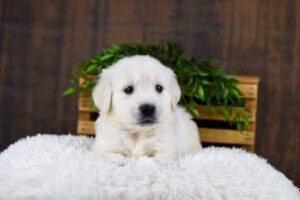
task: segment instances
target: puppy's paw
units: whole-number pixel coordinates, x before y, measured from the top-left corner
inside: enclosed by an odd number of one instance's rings
[[[126,156],[125,158],[122,154],[114,153],[100,153],[100,156],[106,160],[115,164],[120,165],[118,166],[123,166],[127,161]]]
[[[123,155],[119,154],[120,155],[109,157],[108,159],[109,161],[120,166],[124,166],[126,164],[127,160]]]

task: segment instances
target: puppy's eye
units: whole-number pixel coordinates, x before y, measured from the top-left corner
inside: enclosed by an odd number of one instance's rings
[[[161,85],[157,84],[155,87],[156,91],[159,93],[161,93],[163,91],[163,87]]]
[[[125,91],[123,92],[129,95],[133,93],[134,89],[134,87],[130,85],[131,86],[127,86],[123,91]]]

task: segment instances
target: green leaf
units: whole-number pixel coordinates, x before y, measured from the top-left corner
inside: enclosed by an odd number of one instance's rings
[[[209,73],[205,72],[201,70],[199,70],[197,74],[201,76],[209,76]]]
[[[236,125],[238,130],[241,132],[243,131],[242,125],[240,121],[237,121]]]
[[[191,111],[195,116],[199,117],[200,115],[200,113],[197,109],[193,108],[192,107]]]
[[[71,94],[75,92],[76,89],[74,87],[70,87],[68,88],[67,88],[63,94],[63,96],[66,96]]]
[[[200,81],[202,82],[201,83],[205,85],[210,85],[212,83],[209,81],[204,79]]]
[[[78,83],[74,80],[70,80],[70,83],[74,85],[76,85]]]
[[[197,89],[197,84],[195,83],[191,91],[192,91],[193,94],[195,94]]]
[[[222,90],[225,90],[226,89],[224,83],[222,82],[220,82]]]
[[[229,90],[226,88],[225,87],[223,97],[226,98],[228,96]]]
[[[95,58],[93,58],[89,61],[92,63],[98,63],[99,61]]]
[[[190,78],[187,84],[188,85],[190,85],[188,86],[192,85],[193,81],[193,78]]]
[[[103,55],[100,59],[101,62],[102,60],[102,62],[109,59],[109,58],[113,57],[113,54],[105,54],[107,55]]]
[[[235,89],[232,89],[231,91],[234,96],[238,99],[241,99],[240,93]]]
[[[221,108],[221,113],[227,121],[231,121],[231,115],[230,115],[228,110],[226,108],[222,107]]]
[[[250,127],[250,125],[248,117],[245,115],[243,115],[243,123],[244,123],[246,127]]]
[[[204,100],[204,89],[200,86],[199,85],[198,91],[198,95],[199,95],[201,100]]]
[[[121,49],[120,48],[120,46],[115,44],[113,44],[112,47],[112,49],[117,50]]]
[[[90,109],[93,111],[97,111],[98,110],[94,103],[94,102],[90,105]]]
[[[97,69],[98,65],[96,64],[92,64],[88,66],[86,70],[87,73],[88,71],[88,73],[93,71]]]

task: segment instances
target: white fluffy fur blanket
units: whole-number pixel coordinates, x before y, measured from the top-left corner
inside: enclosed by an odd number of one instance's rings
[[[19,141],[0,154],[0,199],[37,199],[41,200],[46,199],[134,199],[204,199],[208,200],[231,199],[241,200],[246,199],[277,200],[275,199],[300,200],[299,190],[281,173],[268,164],[264,159],[237,149],[217,148],[207,148],[194,154],[182,157],[177,161],[168,165],[160,165],[150,158],[144,157],[130,160],[123,166],[107,162],[96,154],[87,150],[94,139],[86,137],[70,136],[38,135],[34,137],[28,137]]]

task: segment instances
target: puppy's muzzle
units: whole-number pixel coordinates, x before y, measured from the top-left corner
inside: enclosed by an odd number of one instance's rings
[[[156,110],[156,109],[154,105],[150,104],[142,104],[139,108],[140,115],[139,119],[139,123],[142,125],[148,125],[152,124],[156,122],[156,116],[155,118]]]
[[[139,108],[139,110],[142,116],[145,117],[152,117],[154,115],[155,111],[155,106],[154,106],[150,104],[142,104]]]

